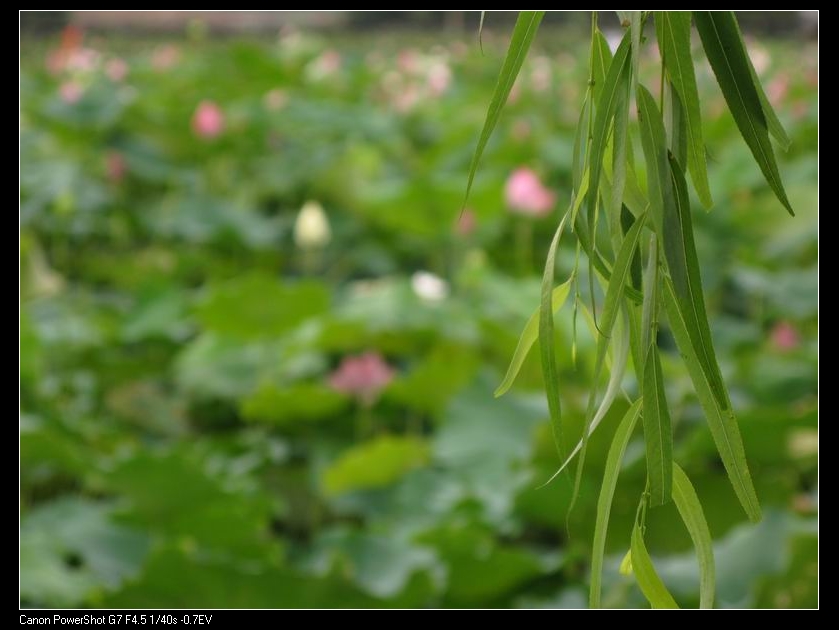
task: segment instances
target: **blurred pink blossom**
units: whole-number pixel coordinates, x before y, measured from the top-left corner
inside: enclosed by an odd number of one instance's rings
[[[167,70],[176,65],[180,57],[180,50],[173,44],[166,44],[157,47],[153,52],[151,62],[154,69],[159,72]]]
[[[77,81],[66,81],[59,86],[59,93],[61,100],[67,104],[74,104],[80,100],[84,91],[82,86]]]
[[[306,75],[310,80],[319,81],[335,75],[341,69],[342,61],[340,53],[333,49],[327,49],[321,53],[318,57],[311,61],[306,68]]]
[[[211,139],[220,135],[224,127],[224,114],[217,104],[212,101],[204,100],[198,106],[192,118],[192,127],[195,134],[200,137],[206,139]]]
[[[403,49],[398,53],[397,60],[397,67],[401,72],[409,74],[415,74],[418,72],[420,64],[420,57],[415,49]]]
[[[519,118],[514,122],[511,128],[511,136],[517,141],[521,142],[530,137],[532,131],[530,122],[528,120]]]
[[[128,64],[122,58],[115,58],[108,61],[105,66],[105,72],[109,79],[115,82],[120,82],[124,80],[128,74],[129,68]]]
[[[780,106],[788,93],[790,85],[790,76],[785,72],[783,73],[779,73],[770,81],[766,87],[767,96],[771,104],[776,108]]]
[[[76,26],[71,24],[64,28],[61,34],[61,41],[58,49],[50,51],[47,56],[46,64],[48,69],[51,73],[56,74],[62,71],[66,68],[69,58],[81,47],[83,39],[83,32]]]
[[[784,352],[792,351],[799,347],[800,343],[800,336],[796,327],[788,321],[780,321],[773,326],[770,335],[770,339],[773,347],[777,350]]]
[[[475,212],[469,208],[464,208],[454,225],[454,230],[457,235],[465,237],[473,233],[477,226],[477,218]]]
[[[394,109],[401,113],[409,112],[413,108],[420,102],[421,94],[417,85],[413,83],[408,83],[402,90],[395,93],[392,101]]]
[[[263,101],[265,108],[269,111],[278,111],[284,107],[288,100],[288,94],[284,91],[276,87],[265,94]]]
[[[122,181],[125,175],[127,168],[124,156],[119,151],[108,151],[105,157],[105,167],[108,180],[114,183],[118,183]]]
[[[509,177],[505,185],[505,198],[508,206],[512,212],[537,217],[545,216],[554,206],[556,199],[555,192],[543,186],[536,173],[531,169],[524,167],[519,167]]]
[[[809,110],[809,105],[807,101],[802,99],[799,99],[794,102],[792,106],[792,112],[793,116],[796,120],[800,120],[804,118],[808,114]]]
[[[769,67],[771,63],[771,57],[768,51],[764,46],[757,42],[750,39],[747,43],[748,54],[757,73],[759,75],[763,74]]]
[[[520,78],[517,78],[514,82],[510,90],[508,97],[507,102],[512,105],[516,103],[520,99],[522,89],[521,88]]]
[[[551,84],[552,75],[550,62],[548,58],[543,56],[537,56],[531,61],[532,69],[530,73],[530,78],[533,90],[538,93],[544,92],[548,90]]]
[[[68,55],[65,68],[72,71],[85,72],[90,72],[94,70],[98,67],[100,59],[100,52],[89,48],[78,48]]]
[[[334,390],[355,396],[363,405],[370,406],[377,400],[382,390],[394,379],[395,371],[377,352],[367,352],[356,356],[348,356],[344,358],[339,366],[329,377],[329,384]]]
[[[429,66],[427,73],[427,86],[432,96],[440,96],[446,91],[450,84],[452,79],[452,74],[448,65],[443,61],[436,61]]]

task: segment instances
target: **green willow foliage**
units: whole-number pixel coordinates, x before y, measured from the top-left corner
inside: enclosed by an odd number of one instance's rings
[[[793,214],[779,174],[769,135],[785,149],[790,143],[766,97],[749,58],[733,12],[619,12],[625,33],[613,56],[592,14],[590,76],[574,145],[572,196],[547,253],[540,305],[526,325],[497,396],[509,390],[531,346],[538,340],[552,427],[563,462],[554,478],[579,454],[573,491],[578,494],[588,439],[617,397],[630,357],[641,391],[616,429],[606,461],[594,532],[590,606],[599,607],[604,551],[611,504],[625,449],[640,416],[646,445],[647,483],[639,504],[627,558],[641,590],[653,607],[676,607],[676,603],[657,574],[643,542],[647,508],[674,502],[696,549],[700,572],[700,606],[713,607],[715,579],[711,538],[699,499],[690,481],[673,458],[673,437],[656,338],[661,314],[665,316],[697,394],[731,484],[749,519],[758,521],[761,513],[729,395],[715,355],[705,306],[693,232],[686,176],[690,178],[700,202],[708,208],[712,202],[707,173],[699,103],[691,50],[691,26],[693,22],[731,114],[771,189],[785,208]],[[552,319],[571,293],[592,326],[597,342],[593,379],[582,437],[568,453],[563,447],[563,428]],[[478,164],[545,12],[520,12],[469,171],[467,198]],[[554,286],[555,254],[566,228],[588,260],[591,308],[579,302],[577,266],[564,283]],[[645,44],[645,31],[657,40],[661,56],[659,100],[639,81],[640,48]],[[646,182],[639,180],[634,167],[637,138],[645,161]],[[595,309],[595,280],[602,286],[602,303]],[[603,369],[610,373],[606,388],[599,394]],[[637,124],[630,124],[630,106],[637,109]]]

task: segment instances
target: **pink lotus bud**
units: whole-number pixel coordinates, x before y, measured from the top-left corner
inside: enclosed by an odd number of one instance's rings
[[[556,194],[552,190],[545,188],[534,171],[525,167],[520,167],[513,172],[508,179],[505,186],[505,198],[508,206],[512,212],[537,217],[545,216],[554,206],[556,199]]]
[[[339,366],[329,377],[329,383],[332,388],[338,391],[355,396],[364,406],[371,406],[378,398],[381,392],[394,378],[395,370],[385,362],[377,352],[367,352],[361,355],[345,357]]]
[[[107,61],[105,68],[105,72],[109,79],[115,82],[122,82],[127,76],[129,69],[128,65],[122,58],[117,58]]]
[[[211,139],[220,135],[224,127],[224,116],[222,110],[214,102],[205,100],[200,103],[195,112],[192,119],[192,127],[195,134],[200,137],[206,139]]]
[[[780,321],[773,326],[770,335],[771,342],[775,349],[784,352],[792,351],[799,347],[800,343],[800,336],[798,331],[794,325],[786,321]]]
[[[59,88],[59,93],[61,100],[67,104],[74,104],[80,100],[84,91],[81,85],[75,81],[65,81]]]

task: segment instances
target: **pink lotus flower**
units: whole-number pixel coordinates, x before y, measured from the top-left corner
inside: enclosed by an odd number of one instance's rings
[[[211,139],[220,135],[224,127],[224,114],[217,104],[211,101],[205,100],[199,104],[192,118],[192,127],[194,132],[198,137],[206,139]]]
[[[459,236],[464,237],[468,236],[473,233],[477,226],[477,218],[475,212],[469,208],[464,208],[455,223],[454,228],[455,233]]]
[[[788,93],[790,85],[790,76],[786,73],[779,73],[770,81],[766,88],[767,97],[772,105],[777,108],[783,103]]]
[[[122,82],[127,76],[129,69],[128,65],[122,58],[115,58],[108,61],[105,66],[105,73],[113,82]]]
[[[794,350],[800,346],[800,336],[798,331],[794,325],[786,321],[780,321],[774,325],[771,331],[770,336],[771,343],[774,348],[782,352],[788,352]]]
[[[176,65],[180,57],[180,51],[177,46],[170,44],[165,44],[156,48],[152,55],[151,63],[155,70],[161,72],[169,69]]]
[[[284,91],[278,88],[275,88],[266,93],[263,98],[263,102],[266,110],[274,112],[283,108],[288,103],[288,94]]]
[[[452,79],[452,74],[448,65],[443,61],[436,61],[429,66],[427,73],[427,88],[431,95],[435,97],[439,97],[447,90],[451,83]]]
[[[369,407],[377,400],[381,392],[394,378],[395,370],[385,362],[377,352],[367,352],[360,355],[345,357],[339,366],[329,377],[329,385],[337,391],[355,396],[362,404]]]
[[[505,185],[505,196],[506,202],[511,211],[520,214],[537,217],[545,216],[554,206],[556,198],[555,192],[543,186],[535,172],[525,167],[520,167],[511,174]]]
[[[397,60],[397,66],[400,71],[407,74],[416,74],[419,68],[420,57],[416,50],[412,49],[403,49],[398,53]]]
[[[77,81],[65,81],[59,88],[59,95],[62,101],[67,104],[73,104],[79,101],[83,95],[84,89]]]
[[[125,159],[121,153],[117,151],[109,151],[105,157],[105,167],[108,180],[116,184],[121,182],[125,175],[127,169]]]

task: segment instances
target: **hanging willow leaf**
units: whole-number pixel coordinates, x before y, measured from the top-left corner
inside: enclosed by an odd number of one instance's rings
[[[602,399],[591,420],[586,427],[586,438],[591,436],[607,413],[619,392],[629,355],[630,341],[629,318],[625,317],[614,325],[613,336],[614,341],[609,380]],[[581,452],[585,444],[585,439],[581,438],[554,473],[542,486],[549,484],[567,467],[577,454]],[[599,333],[592,314],[582,302],[579,306],[593,335],[597,337]],[[581,455],[581,463],[585,454]]]
[[[687,137],[687,164],[693,182],[701,203],[706,207],[711,207],[712,201],[706,167],[706,154],[701,125],[700,105],[691,52],[691,12],[679,11],[662,11],[655,14],[656,33],[663,60],[671,82],[684,108],[684,120]],[[685,164],[684,160],[680,158],[680,164]]]
[[[759,88],[755,87],[747,53],[733,12],[696,12],[693,17],[708,59],[739,130],[774,193],[790,214],[795,215],[783,187],[768,133],[767,122],[759,94]]]
[[[678,608],[677,604],[656,572],[654,566],[645,546],[641,528],[637,522],[633,529],[631,537],[631,558],[632,568],[641,591],[654,609]]]
[[[467,186],[464,201],[464,206],[468,199],[480,159],[491,135],[500,117],[501,111],[507,99],[544,15],[545,11],[521,11],[518,17],[507,53],[498,78],[479,139],[469,167]]]
[[[638,399],[627,411],[616,430],[607,456],[602,483],[597,505],[597,510],[593,542],[591,577],[589,603],[592,608],[600,608],[602,571],[608,525],[615,489],[626,447],[634,429],[641,410],[642,401]]]
[[[639,71],[640,51],[644,22],[641,11],[630,11],[629,14],[631,45],[631,69],[633,80],[633,85],[637,85]]]
[[[589,190],[587,196],[587,217],[593,240],[595,210],[599,193],[600,176],[605,148],[607,139],[619,100],[621,91],[626,89],[629,78],[628,58],[630,47],[630,37],[628,32],[622,40],[611,62],[603,83],[603,88],[599,98],[596,102],[596,111],[588,160],[590,173]]]
[[[541,301],[538,328],[542,370],[553,433],[558,452],[562,453],[561,444],[561,411],[554,343],[553,300],[553,287],[556,251],[567,220],[570,215],[570,211],[565,214],[556,231],[548,251],[541,287]]]
[[[612,165],[611,192],[608,204],[608,214],[610,221],[610,230],[613,240],[613,246],[616,253],[620,242],[619,238],[622,233],[620,229],[621,221],[621,212],[624,207],[623,200],[627,177],[627,165],[629,113],[629,81],[624,81],[623,85],[618,94],[618,101],[616,107],[612,140]]]
[[[694,488],[689,479],[679,465],[673,462],[673,496],[674,502],[691,538],[695,548],[699,565],[700,581],[700,608],[712,608],[715,594],[715,565],[711,535],[700,503]]]
[[[783,150],[787,150],[792,143],[770,102],[763,88],[753,64],[749,58],[749,67],[753,82],[758,91],[762,110],[766,118],[769,133],[773,137]]]
[[[624,238],[609,279],[603,306],[600,325],[600,333],[597,346],[597,356],[595,364],[595,382],[599,375],[599,371],[604,361],[611,331],[617,317],[621,296],[630,276],[631,263],[636,251],[641,230],[645,224],[646,215],[641,215],[633,224]]]
[[[640,247],[638,247],[632,257],[630,269],[630,278],[631,286],[640,291],[642,288],[642,272],[640,251]],[[635,216],[631,213],[626,205],[623,205],[620,210],[620,234],[625,235],[629,231],[635,220]]]
[[[654,342],[657,329],[659,303],[658,298],[659,282],[658,240],[655,234],[651,234],[648,249],[648,263],[644,273],[643,286],[644,297],[642,308],[641,330],[642,334],[641,344],[643,348],[647,348]]]
[[[592,247],[592,242],[589,238],[586,225],[585,218],[582,213],[575,217],[574,226],[574,232],[577,237],[579,245],[586,254],[593,262],[594,267],[604,280],[608,281],[611,277],[612,271],[610,267],[598,251],[594,251]],[[624,286],[624,295],[634,303],[641,304],[642,300],[642,296],[641,292],[629,285]]]
[[[522,332],[507,371],[503,380],[494,393],[495,397],[500,397],[509,390],[520,370],[533,344],[538,338],[540,307],[537,308],[528,320]],[[554,314],[563,306],[569,294],[573,277],[552,290],[552,310]]]
[[[664,86],[663,112],[666,129],[668,133],[668,147],[670,151],[676,158],[679,165],[684,169],[687,163],[689,139],[686,115],[682,101],[672,84],[668,81]]]
[[[670,417],[664,389],[662,371],[657,347],[652,340],[646,355],[643,377],[642,393],[643,405],[643,420],[649,488],[650,505],[654,507],[669,503],[671,496],[673,472],[672,449],[672,434]]]
[[[720,405],[717,396],[701,362],[694,349],[688,329],[688,325],[679,306],[672,282],[668,280],[663,283],[662,295],[671,331],[688,370],[716,446],[735,492],[748,517],[755,523],[761,519],[760,507],[750,475],[740,432],[730,404]],[[727,403],[727,392],[723,392]]]
[[[592,43],[591,60],[592,66],[591,71],[593,102],[596,106],[599,102],[600,98],[605,81],[606,74],[613,57],[611,50],[607,41],[601,31],[596,29]]]
[[[671,196],[670,185],[670,180],[668,172],[666,136],[661,114],[658,109],[652,96],[644,86],[638,85],[636,91],[636,99],[638,107],[639,124],[642,146],[647,166],[647,179],[650,213],[655,231],[661,235],[663,211],[665,200]]]
[[[613,329],[625,287],[628,283],[632,258],[636,251],[639,238],[647,216],[642,214],[635,222],[627,233],[619,250],[612,273],[609,279],[603,306],[599,330],[593,380],[595,384],[599,381]],[[612,401],[605,396],[596,412],[594,406],[597,387],[592,387],[589,399],[585,423],[579,447],[580,456],[577,468],[571,504],[572,508],[578,494],[584,465],[588,439],[593,429],[595,418],[604,415]],[[622,370],[625,365],[628,349],[628,342],[623,351]]]
[[[704,303],[698,260],[694,244],[692,223],[686,184],[680,167],[670,155],[669,166],[672,196],[672,205],[666,205],[664,209],[663,226],[663,249],[679,306],[688,329],[695,354],[699,357],[708,379],[712,385],[718,402],[722,408],[728,408],[728,402],[723,393],[724,387],[714,350]]]
[[[590,111],[588,105],[588,99],[592,97],[588,93],[582,107],[576,130],[573,148],[572,169],[572,184],[574,193],[578,198],[582,199],[586,196],[581,191],[585,167],[585,157],[584,153],[586,136]]]

